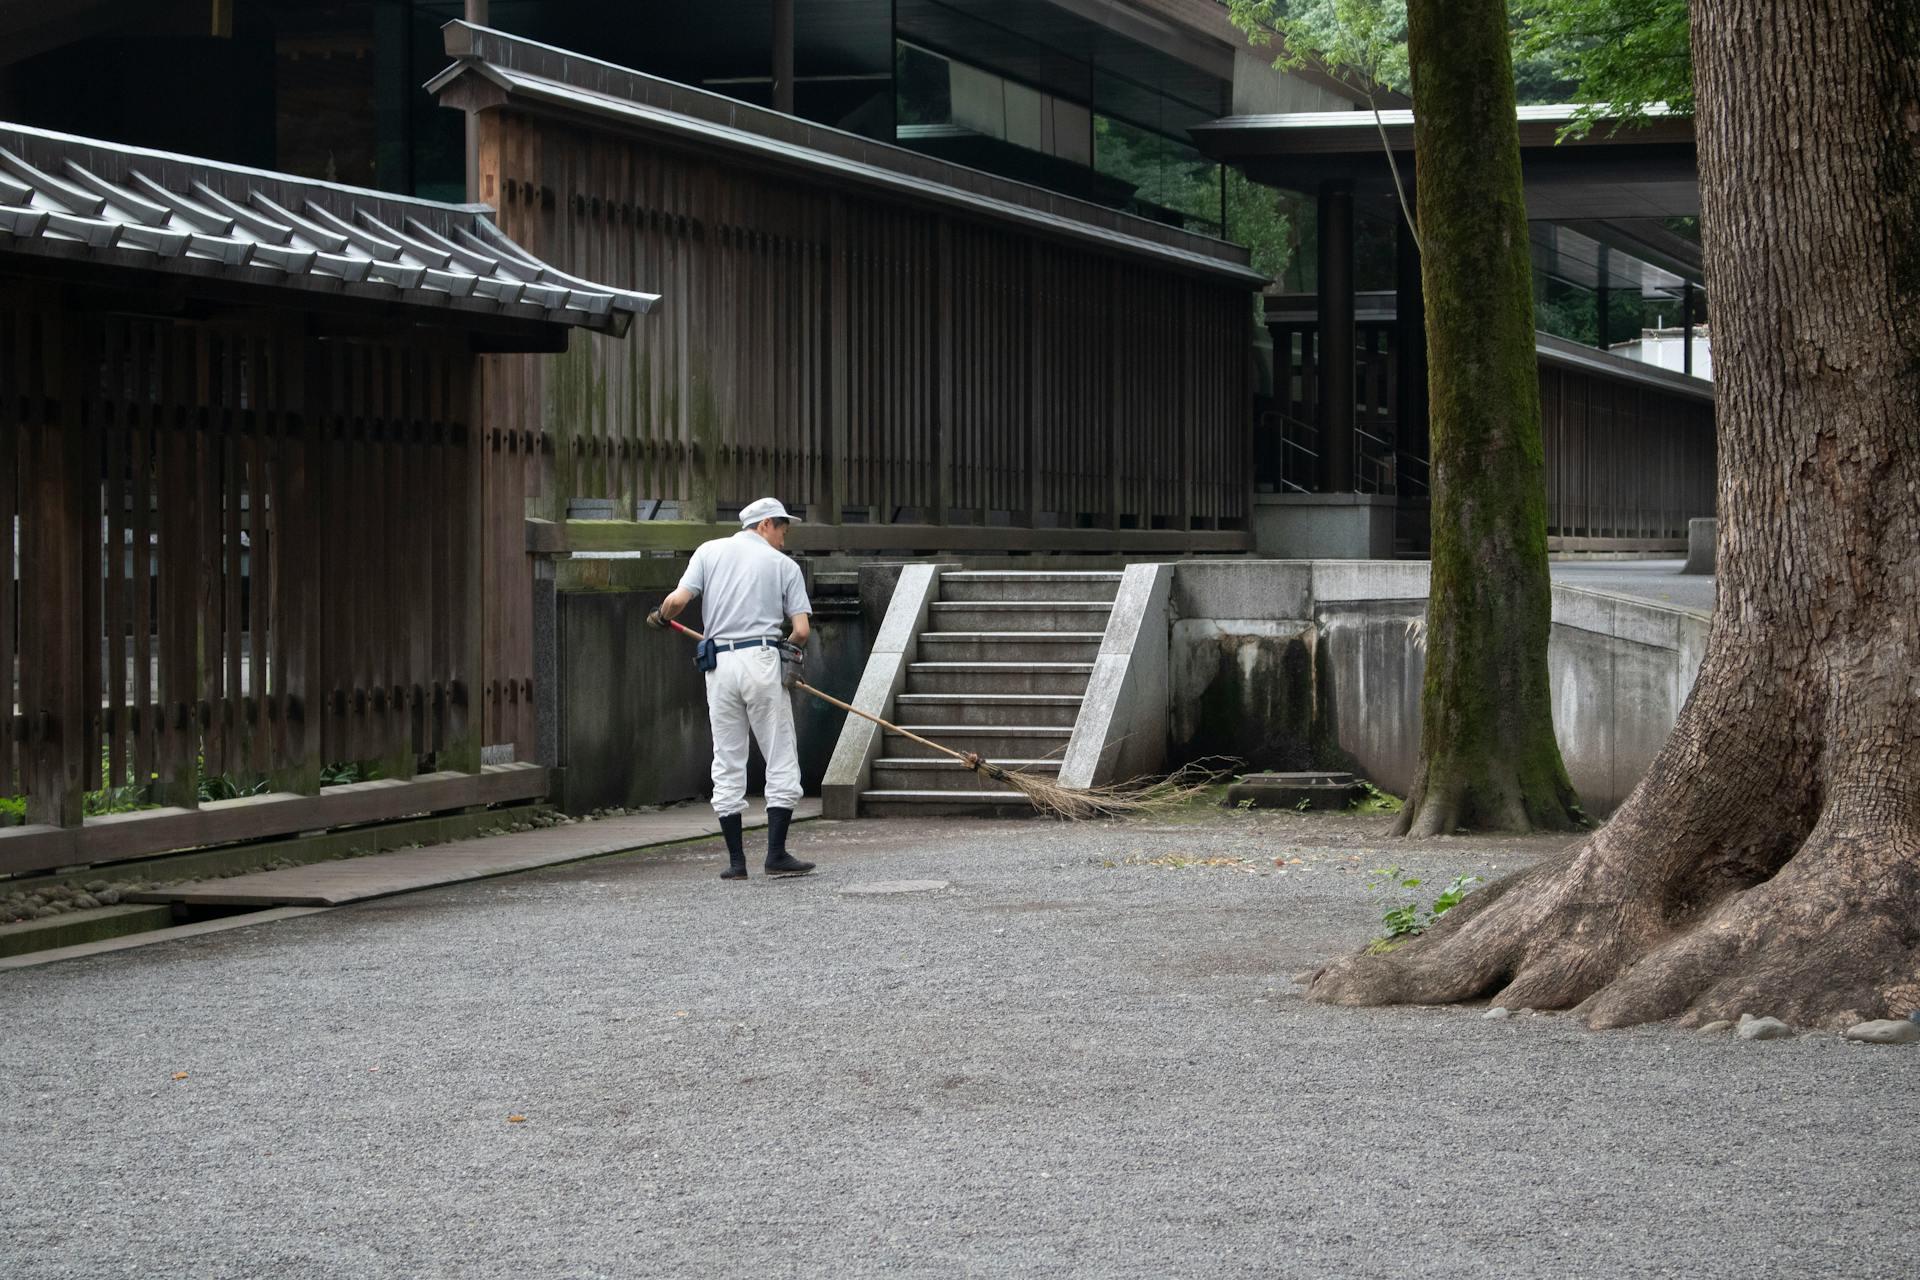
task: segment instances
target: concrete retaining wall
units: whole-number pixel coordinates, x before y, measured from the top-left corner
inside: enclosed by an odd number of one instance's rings
[[[919,635],[926,629],[931,604],[937,599],[939,569],[949,566],[923,563],[906,565],[895,573],[882,623],[864,665],[856,693],[847,701],[868,715],[885,717],[894,699],[905,687],[907,668],[916,659]],[[882,745],[882,730],[871,721],[836,711],[842,722],[821,786],[825,817],[851,819],[858,815],[859,795],[870,788],[872,767]]]
[[[1237,561],[1175,564],[1168,632],[1168,758],[1176,763],[1216,754],[1239,756],[1255,769],[1352,768],[1386,789],[1404,795],[1417,770],[1429,567],[1421,562]],[[1602,815],[1617,807],[1651,762],[1684,702],[1705,649],[1707,616],[1556,585],[1549,665],[1555,700],[1556,730],[1570,774],[1589,812]]]
[[[710,795],[711,746],[703,678],[693,665],[691,640],[645,627],[645,617],[668,593],[684,562],[667,560],[632,562],[595,562],[578,559],[567,563],[553,598],[555,644],[551,735],[556,747],[556,803],[573,814],[603,807],[663,804]],[[869,636],[857,611],[831,612],[816,611],[807,658],[808,681],[828,691],[851,690],[861,678]],[[796,692],[794,706],[803,787],[818,794],[844,714]],[[749,791],[763,786],[764,767],[756,750],[750,756]],[[702,627],[697,600],[682,619],[697,630]]]
[[[1137,564],[1125,570],[1058,779],[1063,786],[1081,788],[1160,772],[1167,762],[1169,694],[1168,679],[1169,600],[1176,567],[1170,564]]]

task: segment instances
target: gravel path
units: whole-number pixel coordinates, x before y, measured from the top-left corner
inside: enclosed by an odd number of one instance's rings
[[[1652,1028],[1598,1035],[1551,1016],[1487,1022],[1477,1009],[1350,1011],[1305,1004],[1284,976],[1365,941],[1382,910],[1364,872],[1391,858],[1432,879],[1527,864],[1547,843],[1443,840],[1376,853],[1378,820],[1231,813],[1107,826],[951,821],[803,825],[795,845],[826,868],[808,880],[721,885],[714,842],[501,879],[0,977],[1,1274],[8,1277],[1277,1276],[1912,1277],[1911,1217],[1920,1161],[1910,1134],[1920,1049],[1856,1046],[1828,1036],[1755,1044]],[[943,892],[863,896],[847,889],[914,877],[951,881]]]

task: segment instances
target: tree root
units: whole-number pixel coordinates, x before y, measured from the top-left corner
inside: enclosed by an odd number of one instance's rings
[[[1823,822],[1776,875],[1747,886],[1731,880],[1710,900],[1696,901],[1697,883],[1685,893],[1651,894],[1643,878],[1624,873],[1605,831],[1571,853],[1471,895],[1426,935],[1388,954],[1350,956],[1311,975],[1308,998],[1335,1004],[1448,1003],[1487,997],[1506,1008],[1572,1009],[1597,1030],[1675,1018],[1684,1027],[1747,1013],[1775,1016],[1797,1027],[1837,1029],[1871,1018],[1903,1017],[1920,1007],[1920,862],[1889,834]]]

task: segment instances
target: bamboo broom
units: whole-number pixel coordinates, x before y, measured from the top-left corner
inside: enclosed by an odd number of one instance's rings
[[[1166,809],[1180,805],[1211,783],[1211,772],[1196,783],[1187,770],[1161,781],[1143,780],[1118,786],[1073,789],[1031,772],[1007,769],[974,753],[950,748],[846,703],[793,676],[786,683],[839,709],[872,722],[887,731],[897,733],[929,749],[960,762],[971,771],[1014,788],[1045,815],[1074,820],[1097,819]],[[701,633],[669,618],[669,626],[698,641],[706,639]]]

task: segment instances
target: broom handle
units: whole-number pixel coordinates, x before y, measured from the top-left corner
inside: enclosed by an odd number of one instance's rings
[[[870,721],[891,732],[900,734],[926,747],[956,759],[977,772],[980,767],[979,758],[936,743],[831,696],[804,682],[795,680],[795,686],[842,710]],[[667,623],[673,628],[697,640],[705,640],[705,635],[669,618]]]

